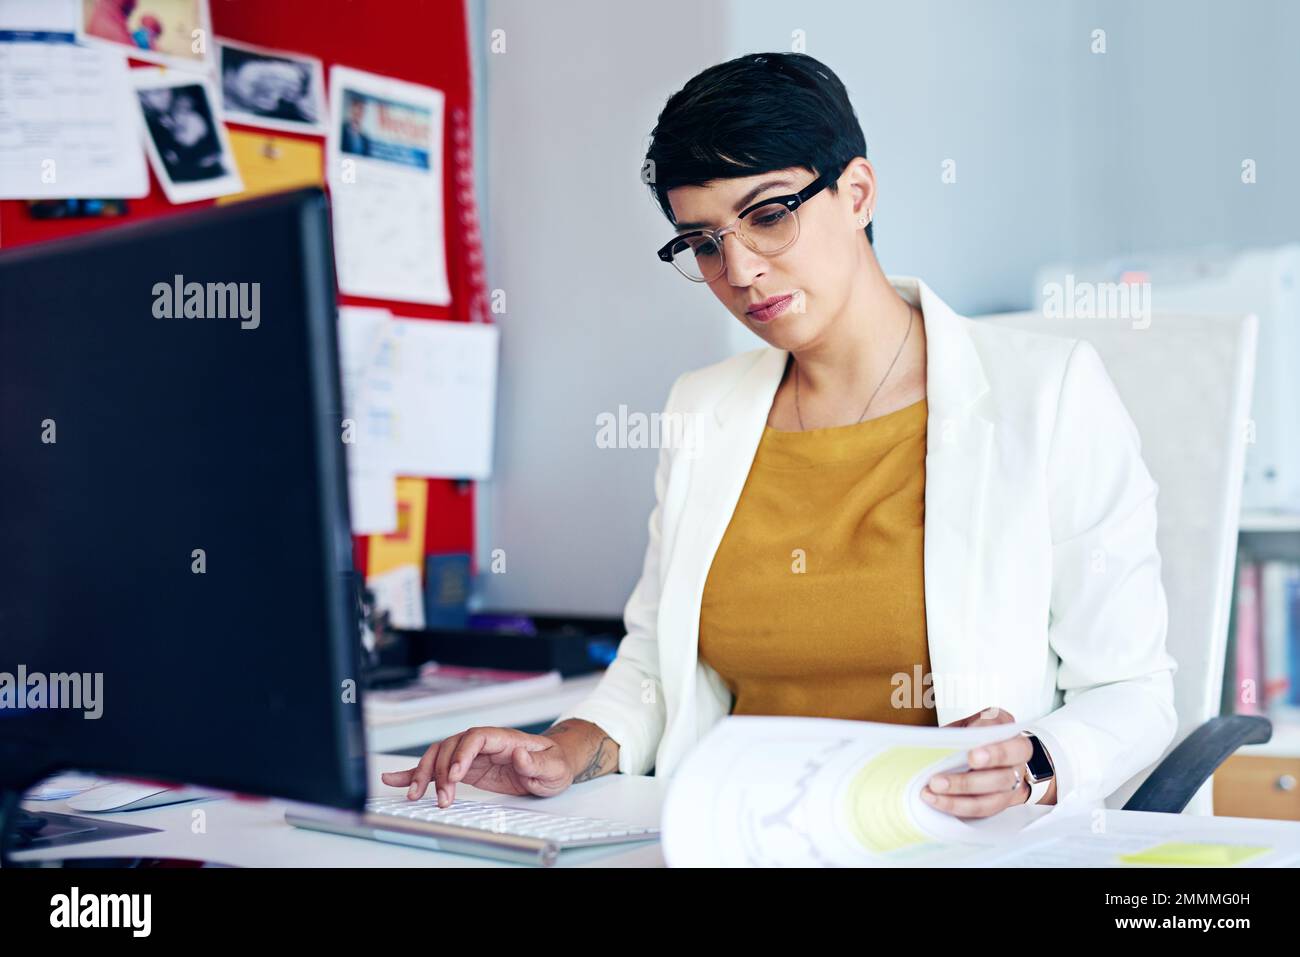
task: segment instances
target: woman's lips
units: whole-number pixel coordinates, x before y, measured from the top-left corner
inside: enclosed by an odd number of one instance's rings
[[[755,322],[762,323],[769,322],[788,308],[792,301],[792,296],[788,295],[774,301],[766,307],[747,312],[748,317]]]

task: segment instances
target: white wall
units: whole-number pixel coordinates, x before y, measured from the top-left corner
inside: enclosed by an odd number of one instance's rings
[[[486,54],[487,270],[489,286],[505,291],[507,310],[495,318],[503,329],[494,478],[478,488],[479,605],[492,610],[619,615],[636,580],[646,545],[656,451],[647,449],[603,449],[596,447],[597,415],[623,406],[647,414],[659,411],[677,374],[726,356],[729,316],[712,308],[700,289],[677,276],[653,254],[673,233],[639,176],[650,131],[668,93],[726,53],[721,7],[671,0],[650,6],[581,0],[553,3],[489,0],[482,20],[487,40],[503,29],[507,52]],[[506,574],[486,573],[495,548],[505,549]]]
[[[1079,157],[1076,238],[1080,255],[1092,258],[1158,249],[1184,249],[1207,245],[1275,245],[1300,238],[1300,182],[1294,172],[1300,163],[1300,51],[1300,5],[1290,0],[1259,0],[1238,4],[1205,0],[1146,0],[1140,3],[1092,2],[1078,19],[1081,27],[1096,22],[1109,25],[1109,54],[1085,61],[1074,84],[1080,126],[1095,132],[1084,141],[1091,149]],[[1259,181],[1250,187],[1241,183],[1241,162],[1246,158],[1257,160]]]

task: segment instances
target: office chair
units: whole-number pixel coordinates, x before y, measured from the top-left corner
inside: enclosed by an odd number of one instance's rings
[[[983,321],[1087,340],[1096,348],[1138,429],[1143,457],[1157,484],[1157,536],[1169,609],[1168,649],[1179,665],[1174,677],[1178,731],[1161,761],[1130,779],[1104,801],[1107,808],[1212,815],[1212,774],[1240,745],[1268,742],[1273,728],[1266,717],[1220,714],[1240,511],[1258,325],[1256,316],[1197,316],[1157,311],[1146,320],[1047,318],[1034,311],[977,317]]]

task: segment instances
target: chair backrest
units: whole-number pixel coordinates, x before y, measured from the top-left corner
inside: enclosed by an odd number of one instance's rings
[[[1139,431],[1143,458],[1158,485],[1157,536],[1169,609],[1168,649],[1179,665],[1174,678],[1179,731],[1166,753],[1206,720],[1220,713],[1245,460],[1256,353],[1257,316],[1211,316],[1156,312],[1142,322],[1104,318],[1048,318],[1037,312],[999,314],[978,319],[1046,333],[1084,339],[1094,345]],[[1106,800],[1106,807],[1121,808],[1155,764],[1129,780]],[[1211,782],[1207,782],[1184,813],[1212,814]]]

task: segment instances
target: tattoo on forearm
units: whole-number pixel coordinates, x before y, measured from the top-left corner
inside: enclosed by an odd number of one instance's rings
[[[617,744],[612,738],[602,734],[588,763],[573,777],[573,783],[580,783],[616,770],[617,764],[605,766],[607,761],[614,757]],[[584,730],[582,728],[568,721],[562,721],[543,732],[543,736],[555,737],[568,732]]]
[[[606,743],[613,743],[609,737],[605,735],[597,745],[594,753],[587,766],[574,776],[574,783],[580,783],[591,779],[605,773],[607,769],[602,766],[607,755],[612,755],[612,750],[606,751]]]

